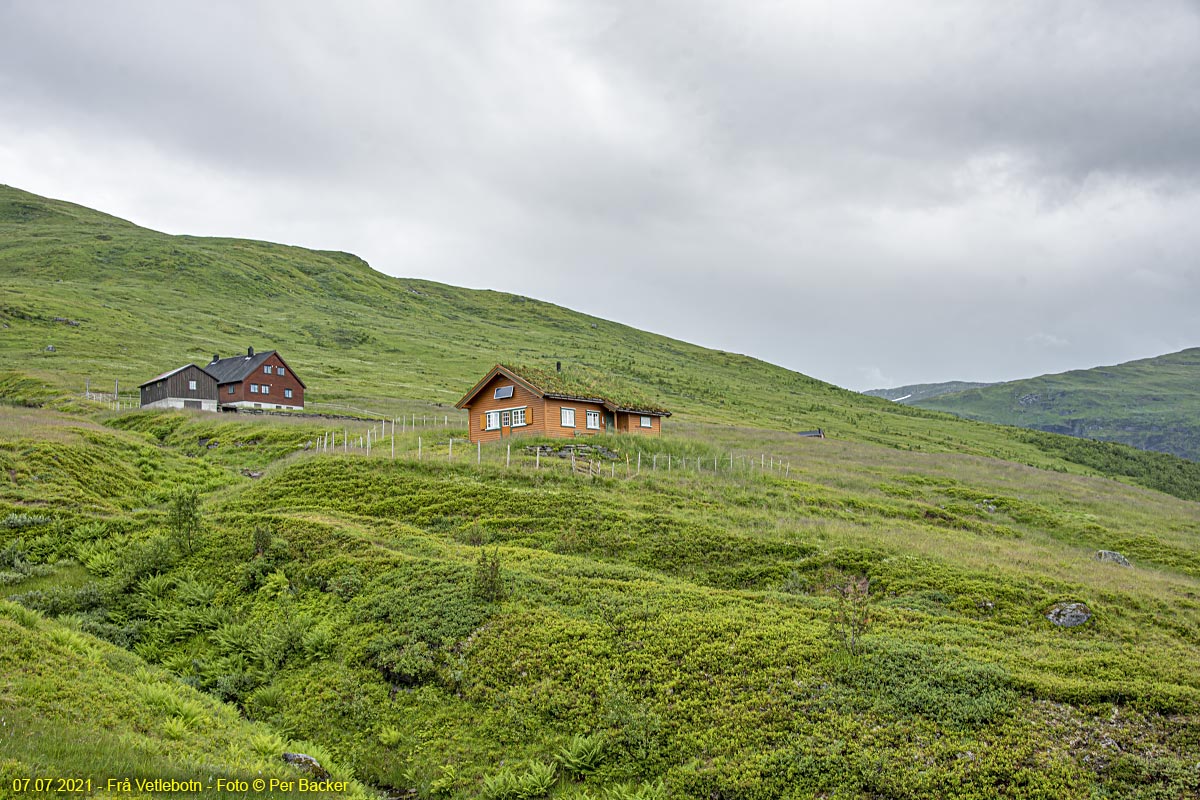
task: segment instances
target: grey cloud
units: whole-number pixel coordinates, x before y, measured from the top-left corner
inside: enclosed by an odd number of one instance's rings
[[[7,3],[0,11],[0,180],[87,202],[169,231],[251,236],[358,252],[383,271],[524,293],[723,349],[743,351],[856,389],[885,374],[903,383],[957,378],[991,380],[1154,354],[1159,347],[1196,343],[1200,281],[1195,264],[1200,168],[1200,18],[1194,3],[979,4],[795,3],[538,4],[361,3],[342,13],[320,3]],[[619,278],[648,286],[644,300],[609,287]],[[582,295],[577,287],[588,274],[610,276]]]

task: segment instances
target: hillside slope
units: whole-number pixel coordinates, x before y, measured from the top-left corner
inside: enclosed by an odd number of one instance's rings
[[[1200,460],[1200,347],[1174,353],[1115,365],[1041,376],[915,401],[916,406],[958,414],[963,417],[1069,435],[1127,444],[1138,448],[1169,453],[1193,460]]]
[[[910,797],[1005,798],[1183,797],[1200,790],[1193,756],[1200,723],[1200,505],[1106,480],[1042,471],[975,456],[920,453],[749,428],[683,422],[657,441],[607,437],[603,443],[630,457],[580,475],[570,464],[493,446],[466,455],[407,431],[391,455],[313,451],[325,422],[142,411],[106,417],[107,425],[49,410],[0,409],[0,545],[8,597],[76,629],[42,636],[16,630],[24,615],[0,603],[4,651],[0,703],[79,695],[67,647],[77,647],[107,695],[83,704],[112,731],[113,754],[30,750],[59,728],[20,717],[31,739],[0,739],[0,765],[21,774],[52,769],[112,774],[143,733],[167,737],[151,754],[212,762],[217,774],[240,772],[212,701],[180,688],[146,691],[142,658],[287,737],[316,742],[365,783],[427,798],[723,798]],[[838,586],[868,578],[870,626],[853,650],[837,637]],[[172,486],[203,487],[200,531],[184,541],[171,522]],[[1096,618],[1080,628],[1058,629],[1043,614],[1060,600],[1085,602]],[[1095,549],[1119,549],[1134,561],[1130,569],[1094,560]],[[87,643],[88,633],[104,637],[138,657]],[[132,719],[139,698],[167,709]],[[246,464],[265,471],[257,480],[240,474]]]
[[[453,416],[453,403],[494,363],[576,363],[615,373],[683,418],[792,430],[823,428],[832,436],[914,449],[967,451],[1036,462],[1038,450],[987,428],[869,398],[749,357],[707,349],[520,296],[385,276],[354,256],[252,241],[164,235],[85,208],[0,186],[0,397],[38,402],[64,392],[82,393],[86,381],[109,392],[115,381],[128,388],[187,361],[207,364],[212,355],[278,348],[307,383],[309,401],[357,404],[389,413],[434,409]]]
[[[909,385],[885,389],[874,389],[863,392],[863,394],[892,401],[911,405],[937,396],[990,386],[995,384],[963,381],[952,381],[948,382]]]
[[[0,595],[21,607],[0,604],[0,710],[14,709],[25,736],[0,738],[2,777],[52,771],[114,773],[130,749],[153,757],[148,770],[241,772],[286,739],[313,742],[359,781],[398,797],[516,800],[814,799],[884,797],[1152,799],[1200,794],[1200,674],[1200,504],[1200,464],[1123,447],[979,423],[857,395],[745,357],[714,352],[521,298],[383,277],[352,257],[251,242],[164,236],[76,207],[7,190],[0,233],[4,326],[0,331],[0,398],[44,407],[0,406]],[[86,375],[151,374],[160,364],[245,346],[281,347],[320,397],[387,409],[445,405],[495,361],[573,360],[616,373],[677,411],[660,438],[602,436],[617,459],[555,458],[504,442],[463,450],[461,420],[375,439],[375,449],[348,446],[378,423],[338,419],[114,411],[67,396]],[[87,696],[71,730],[106,725],[100,751],[47,747],[72,709],[54,699]],[[1094,616],[1080,627],[1058,628],[1045,614],[1063,602],[1085,603]],[[1096,561],[1097,549],[1122,551],[1132,567]],[[831,439],[799,438],[792,427],[825,427]],[[36,695],[39,716],[20,715]]]

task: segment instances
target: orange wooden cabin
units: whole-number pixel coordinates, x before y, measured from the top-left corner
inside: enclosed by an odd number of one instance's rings
[[[617,390],[598,388],[594,376],[571,370],[564,372],[559,364],[555,372],[496,364],[455,406],[468,411],[470,441],[490,442],[516,435],[536,435],[554,437],[571,437],[604,433],[623,433],[659,435],[663,418],[671,415],[667,410]]]

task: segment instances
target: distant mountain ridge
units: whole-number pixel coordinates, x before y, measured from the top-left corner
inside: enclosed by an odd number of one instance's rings
[[[876,389],[864,391],[863,394],[881,398],[909,405],[915,404],[923,400],[947,394],[996,385],[992,383],[957,381],[948,382],[909,385],[887,389]]]
[[[1169,453],[1192,460],[1200,460],[1200,348],[1190,348],[1175,353],[1113,365],[1041,376],[904,401],[925,408],[944,411],[972,419],[1131,445],[1138,448]]]

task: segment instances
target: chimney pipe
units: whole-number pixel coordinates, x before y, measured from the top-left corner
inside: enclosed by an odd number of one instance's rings
[[[562,368],[561,361],[556,361],[556,372],[560,373]]]
[[[247,356],[251,358],[254,354],[254,349],[251,345],[247,350]]]
[[[214,352],[212,360],[212,363],[216,363],[219,359],[219,354],[215,353]]]

